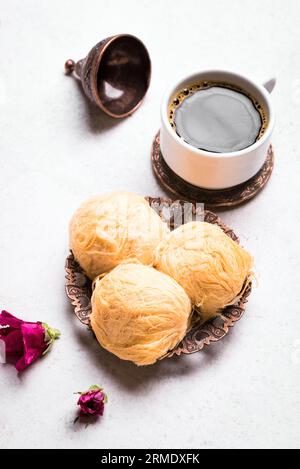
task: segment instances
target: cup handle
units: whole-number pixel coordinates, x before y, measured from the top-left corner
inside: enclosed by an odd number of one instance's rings
[[[272,92],[276,84],[276,78],[274,77],[272,78],[267,81],[263,83],[264,88],[266,88],[266,90],[270,93]]]

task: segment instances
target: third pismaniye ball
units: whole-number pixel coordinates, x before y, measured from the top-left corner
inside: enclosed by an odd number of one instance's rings
[[[102,346],[122,359],[132,361],[138,365],[149,365],[165,355],[168,351],[174,348],[185,335],[188,327],[191,310],[191,302],[185,291],[175,280],[151,267],[138,264],[121,264],[105,276],[96,280],[92,300],[91,326],[99,342]]]

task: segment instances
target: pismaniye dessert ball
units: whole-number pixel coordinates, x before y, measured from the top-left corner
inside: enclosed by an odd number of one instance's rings
[[[191,313],[191,302],[185,291],[175,280],[151,267],[138,264],[129,263],[120,265],[104,276],[95,279],[92,300],[91,326],[99,342],[103,347],[123,360],[129,360],[138,365],[149,365],[153,363],[175,347],[185,335],[188,327]]]
[[[109,271],[122,262],[132,260],[149,266],[153,261],[153,253],[159,242],[163,240],[169,231],[167,224],[162,221],[157,213],[152,209],[144,198],[138,194],[127,192],[114,192],[109,194],[92,198],[83,203],[75,213],[71,221],[69,230],[70,246],[74,256],[90,279],[94,279],[98,275]]]
[[[251,255],[241,246],[226,235],[221,228],[214,224],[196,221],[181,226],[169,234],[159,245],[156,251],[154,265],[158,270],[172,277],[184,288],[203,321],[207,320],[217,315],[222,308],[235,302],[243,290],[250,276],[253,262]]]

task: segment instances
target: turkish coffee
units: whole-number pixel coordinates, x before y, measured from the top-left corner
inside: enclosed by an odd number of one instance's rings
[[[244,90],[237,86],[221,82],[199,82],[183,89],[176,94],[169,107],[169,122],[178,135],[187,143],[199,149],[217,153],[224,153],[237,151],[247,148],[257,141],[265,132],[267,125],[266,113],[261,103]]]

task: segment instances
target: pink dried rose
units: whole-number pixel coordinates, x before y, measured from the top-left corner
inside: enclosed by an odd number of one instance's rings
[[[60,335],[59,331],[50,327],[45,323],[39,322],[28,322],[17,318],[6,311],[3,310],[0,315],[0,338],[4,343],[5,354],[8,359],[13,362],[18,371],[23,371],[30,365],[40,357],[49,351],[53,343]]]
[[[104,412],[104,408],[107,401],[107,396],[102,388],[96,385],[92,385],[87,391],[76,393],[81,395],[77,403],[80,408],[79,417],[87,416],[102,416]]]

